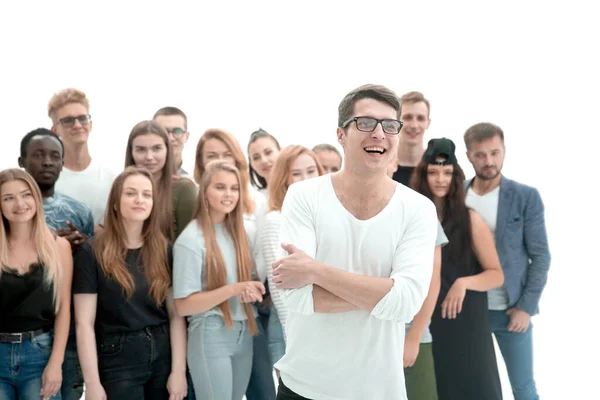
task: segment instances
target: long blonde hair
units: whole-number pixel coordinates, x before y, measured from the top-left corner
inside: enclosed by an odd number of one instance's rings
[[[242,183],[239,169],[225,161],[217,160],[207,164],[201,179],[194,217],[202,231],[205,239],[205,248],[206,256],[204,266],[209,290],[213,290],[227,285],[227,272],[224,257],[217,243],[215,230],[211,217],[206,193],[214,175],[221,171],[230,173],[235,175],[241,187]],[[234,243],[236,254],[238,281],[242,282],[251,280],[253,264],[250,247],[243,222],[242,195],[239,199],[233,211],[227,214],[225,218],[225,226],[227,231]],[[254,336],[257,332],[257,327],[252,306],[245,302],[244,307],[248,320],[250,333]],[[228,301],[219,304],[227,327],[233,327],[233,322],[229,307]]]
[[[170,268],[168,264],[168,242],[160,228],[160,215],[161,206],[157,199],[159,195],[157,185],[152,175],[147,169],[132,166],[127,168],[114,180],[107,203],[104,229],[95,239],[93,246],[94,253],[105,275],[119,284],[127,298],[131,297],[135,289],[134,280],[126,265],[127,252],[125,227],[121,213],[120,206],[124,183],[128,177],[139,175],[146,177],[152,184],[153,205],[150,215],[144,222],[142,230],[143,245],[141,251],[141,259],[145,275],[150,285],[149,296],[154,299],[157,305],[161,305],[166,299],[171,283]]]
[[[47,287],[52,286],[54,303],[57,311],[60,303],[60,288],[62,281],[62,264],[58,250],[55,236],[46,224],[45,219],[42,196],[38,186],[34,179],[25,171],[18,169],[8,169],[0,172],[0,188],[6,183],[16,180],[20,180],[26,183],[31,191],[36,205],[36,211],[31,221],[32,229],[32,238],[39,260],[44,268],[44,282]],[[2,272],[6,270],[8,263],[8,240],[10,236],[10,223],[2,213],[0,207],[0,214],[2,218],[2,224],[0,224],[0,279]]]

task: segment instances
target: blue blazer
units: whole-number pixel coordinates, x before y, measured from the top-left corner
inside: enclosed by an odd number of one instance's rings
[[[533,316],[539,312],[539,303],[542,292],[546,284],[551,259],[545,225],[544,206],[538,190],[502,176],[499,195],[495,241],[498,254],[504,274],[504,286],[508,294],[509,307],[515,307],[528,313]],[[465,181],[465,190],[469,188],[473,179]]]

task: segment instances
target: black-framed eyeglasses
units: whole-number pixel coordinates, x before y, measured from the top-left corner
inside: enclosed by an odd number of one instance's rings
[[[168,134],[172,134],[176,136],[179,136],[185,133],[186,132],[184,129],[180,128],[174,128],[172,129],[166,128],[166,130]]]
[[[366,132],[373,132],[376,128],[378,124],[381,124],[382,129],[384,133],[392,135],[398,135],[403,125],[403,122],[395,119],[377,119],[372,117],[364,116],[357,116],[349,119],[342,124],[342,128],[346,128],[351,122],[356,122],[356,126],[359,131]]]
[[[72,128],[75,123],[75,121],[79,121],[82,126],[84,126],[88,125],[91,121],[91,115],[87,114],[83,114],[85,115],[74,116],[76,117],[70,116],[59,119],[59,122],[63,127],[68,128]]]

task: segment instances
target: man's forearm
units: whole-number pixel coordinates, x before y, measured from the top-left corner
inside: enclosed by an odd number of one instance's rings
[[[334,313],[351,311],[359,309],[357,306],[341,298],[326,290],[317,284],[313,284],[312,296],[313,296],[314,311],[318,313]]]
[[[394,281],[390,278],[383,278],[360,275],[344,271],[320,263],[314,268],[313,275],[314,273],[313,283],[326,291],[355,306],[360,309],[370,312],[389,291],[394,286]]]

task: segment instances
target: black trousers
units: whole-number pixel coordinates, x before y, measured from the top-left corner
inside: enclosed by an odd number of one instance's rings
[[[312,400],[307,398],[306,398],[297,394],[285,386],[283,382],[280,377],[279,382],[277,400]]]

